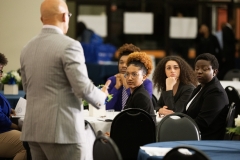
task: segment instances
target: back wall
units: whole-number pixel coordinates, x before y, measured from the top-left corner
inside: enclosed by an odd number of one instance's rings
[[[33,37],[40,32],[42,25],[40,18],[40,5],[43,0],[26,0],[22,1],[10,0],[0,1],[0,52],[4,54],[8,60],[8,65],[4,69],[5,73],[11,70],[17,70],[20,66],[20,54],[23,47]]]
[[[17,70],[20,66],[20,54],[23,47],[35,36],[41,31],[42,25],[40,18],[40,6],[43,0],[0,0],[0,52],[5,54],[8,60],[8,64],[3,68],[4,72],[7,72],[11,70]],[[69,3],[69,8],[70,12],[74,7],[74,4]],[[70,28],[75,28],[74,23],[70,21]],[[71,35],[74,35],[70,29]]]

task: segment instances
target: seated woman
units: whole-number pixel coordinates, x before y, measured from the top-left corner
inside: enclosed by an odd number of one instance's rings
[[[185,60],[178,56],[168,56],[164,58],[158,63],[153,75],[153,79],[154,85],[161,94],[159,99],[158,102],[158,107],[154,109],[158,110],[159,115],[166,115],[170,114],[174,112],[183,112],[185,109],[186,104],[194,89],[197,84],[198,83],[193,70]]]
[[[11,122],[10,117],[15,114],[15,112],[11,107],[9,103],[5,97],[1,94],[0,95],[0,157],[9,158],[13,158],[14,156],[14,160],[23,160],[27,159],[26,152],[26,150],[24,149],[22,141],[20,141],[20,137],[21,133],[19,130],[19,127],[15,124]],[[8,62],[4,54],[0,53],[0,79],[2,76],[2,70],[3,68],[7,63]]]
[[[126,82],[124,75],[126,71],[127,67],[126,63],[128,58],[129,54],[135,52],[139,52],[140,50],[141,49],[132,44],[124,44],[123,46],[118,49],[119,54],[120,54],[118,63],[119,73],[107,79],[112,81],[111,82],[111,83],[108,90],[109,94],[113,94],[113,98],[106,104],[106,110],[113,109],[116,111],[121,111],[125,105],[127,99],[130,94],[130,90]],[[148,79],[146,79],[143,83],[144,87],[147,91],[148,92],[150,97],[152,97],[152,82]]]
[[[142,52],[134,52],[129,55],[127,62],[127,69],[125,74],[126,80],[126,82],[130,89],[131,94],[128,98],[125,106],[124,109],[133,108],[139,108],[146,111],[146,112],[150,114],[151,115],[155,123],[156,122],[156,118],[152,101],[149,95],[149,94],[144,87],[143,84],[149,74],[151,73],[152,69],[152,62],[150,58],[146,53]]]
[[[195,61],[195,71],[198,81],[200,84],[193,92],[186,107],[186,111],[185,113],[195,120],[201,132],[201,140],[220,140],[224,139],[226,118],[228,112],[228,108],[227,106],[229,102],[227,95],[224,89],[220,83],[216,76],[218,71],[219,64],[215,56],[209,53],[205,53],[198,56]]]

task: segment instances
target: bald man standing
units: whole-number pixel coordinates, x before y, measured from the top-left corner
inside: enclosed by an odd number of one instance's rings
[[[65,2],[61,0],[45,0],[41,5],[41,19],[43,27],[39,35],[33,38],[23,49],[20,58],[22,79],[23,87],[27,96],[27,106],[26,113],[23,125],[21,140],[28,142],[30,147],[33,160],[80,160],[85,159],[85,137],[84,120],[81,111],[81,98],[85,99],[94,106],[98,108],[105,103],[106,96],[108,95],[107,89],[110,82],[106,83],[102,90],[94,86],[88,77],[83,50],[79,42],[65,35],[67,33],[69,22],[71,15]]]

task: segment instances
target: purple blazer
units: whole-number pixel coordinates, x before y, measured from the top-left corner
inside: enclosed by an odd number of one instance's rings
[[[11,128],[10,128],[12,123],[9,117],[10,116],[11,108],[11,107],[8,101],[4,96],[5,95],[0,94],[0,133],[3,133],[11,130]]]

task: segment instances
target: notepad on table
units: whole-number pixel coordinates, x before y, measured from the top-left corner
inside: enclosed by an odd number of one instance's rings
[[[16,106],[15,111],[16,112],[16,116],[12,116],[12,118],[20,118],[25,116],[26,108],[26,99],[25,99],[21,97],[20,98]]]

